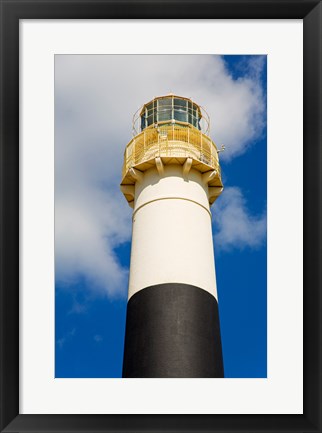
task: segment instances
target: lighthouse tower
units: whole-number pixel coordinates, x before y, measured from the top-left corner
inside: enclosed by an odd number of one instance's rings
[[[209,118],[203,109],[189,98],[169,94],[165,96],[157,97],[143,106],[134,117],[134,136],[125,149],[121,189],[133,212],[132,242],[123,366],[123,377],[148,378],[163,378],[224,377],[217,296],[210,206],[216,199],[223,189],[217,148],[209,136]]]

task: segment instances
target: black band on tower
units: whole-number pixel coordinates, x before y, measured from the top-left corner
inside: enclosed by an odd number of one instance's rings
[[[217,299],[206,291],[191,285],[175,283],[169,283],[152,286],[139,291],[130,298],[127,309],[125,344],[123,366],[123,378],[218,378],[224,375]]]

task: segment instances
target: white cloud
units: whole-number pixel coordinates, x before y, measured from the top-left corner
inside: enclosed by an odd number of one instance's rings
[[[116,295],[125,294],[127,287],[127,270],[121,267],[113,250],[115,246],[129,238],[130,234],[130,220],[127,209],[122,210],[122,201],[116,199],[114,194],[109,191],[105,191],[98,187],[79,186],[79,190],[66,186],[66,191],[56,198],[55,209],[55,234],[56,274],[59,282],[67,285],[76,282],[77,278],[82,277],[86,278],[89,287],[102,293],[106,292],[110,295]]]
[[[119,190],[124,149],[131,136],[131,126],[132,116],[139,106],[156,96],[172,92],[192,98],[206,108],[210,116],[212,125],[211,136],[219,146],[224,142],[226,149],[221,158],[228,160],[246,151],[254,138],[261,134],[265,104],[258,77],[261,67],[259,58],[254,58],[243,66],[244,78],[233,80],[221,57],[207,55],[181,56],[57,56],[55,58],[55,208],[56,273],[57,281],[65,283],[74,282],[80,277],[85,278],[93,290],[112,296],[127,293],[127,271],[120,264],[113,250],[120,244],[131,239],[131,211]]]
[[[252,215],[248,212],[246,201],[240,189],[236,187],[228,187],[217,200],[214,206],[213,219],[214,217],[215,241],[215,248],[223,250],[230,250],[234,248],[238,248],[242,249],[246,247],[253,248],[258,248],[262,246],[266,238],[266,214],[258,215]]]

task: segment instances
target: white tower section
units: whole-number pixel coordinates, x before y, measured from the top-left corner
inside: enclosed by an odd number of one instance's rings
[[[192,163],[190,159],[185,165],[173,164],[164,166],[161,173],[154,167],[146,171],[140,180],[136,182],[135,189],[131,260],[129,286],[129,298],[143,288],[162,283],[182,283],[191,284],[207,291],[217,298],[213,248],[210,207],[209,202],[208,183],[203,179],[203,175],[195,169],[188,170],[187,166]]]

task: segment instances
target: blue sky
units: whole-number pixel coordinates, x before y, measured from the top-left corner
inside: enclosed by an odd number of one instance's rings
[[[206,109],[211,119],[211,136],[219,147],[223,143],[227,149],[221,155],[222,178],[226,189],[212,207],[217,284],[225,373],[225,377],[267,377],[267,335],[266,208],[267,204],[266,111],[266,56],[226,56],[192,55],[188,56],[55,56],[55,260],[56,264],[55,325],[55,377],[121,377],[127,294],[127,284],[131,241],[131,211],[119,189],[123,152],[131,136],[132,116],[139,106],[156,96],[171,92],[192,98]]]

